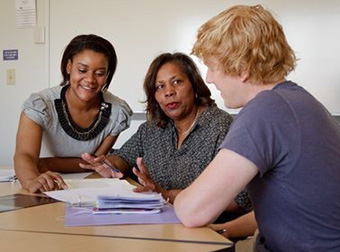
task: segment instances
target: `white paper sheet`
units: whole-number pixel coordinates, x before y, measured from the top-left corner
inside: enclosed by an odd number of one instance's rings
[[[15,178],[15,173],[14,169],[8,168],[9,169],[5,168],[1,168],[0,171],[0,182],[9,182],[14,180]]]
[[[64,173],[62,174],[58,173],[64,180],[79,179],[83,179],[92,174],[92,172],[82,172],[80,173]]]
[[[16,26],[20,28],[24,28],[35,27],[36,25],[37,18],[36,17],[36,0],[17,0],[15,1],[16,9]]]

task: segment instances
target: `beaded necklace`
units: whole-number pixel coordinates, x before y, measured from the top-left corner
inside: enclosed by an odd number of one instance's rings
[[[73,121],[70,113],[67,106],[67,102],[65,96],[66,91],[69,85],[62,88],[61,94],[61,98],[55,100],[55,104],[58,115],[59,121],[63,129],[68,135],[77,140],[83,141],[87,141],[93,139],[104,129],[108,122],[111,112],[111,104],[107,103],[103,100],[102,93],[100,93],[100,102],[101,106],[98,113],[89,127],[85,128],[80,127]]]

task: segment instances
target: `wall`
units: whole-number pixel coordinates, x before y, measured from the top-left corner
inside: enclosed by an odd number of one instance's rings
[[[337,47],[340,43],[340,4],[339,0],[327,0],[323,1],[315,0],[287,0],[283,1],[267,0],[256,1],[250,0],[184,0],[163,1],[159,0],[71,0],[50,0],[50,84],[58,83],[60,79],[59,64],[62,50],[72,37],[80,33],[89,33],[94,32],[107,38],[116,46],[119,62],[111,89],[113,92],[126,99],[134,111],[143,111],[144,107],[139,101],[145,100],[141,85],[146,71],[152,59],[161,52],[181,51],[189,53],[193,44],[198,27],[208,19],[230,6],[237,4],[250,4],[261,3],[272,11],[284,28],[289,42],[299,59],[297,69],[289,77],[308,89],[313,94],[334,114],[340,114],[340,72],[337,68],[340,64],[340,51]],[[223,108],[223,102],[215,88],[211,87],[213,94],[219,105]],[[203,65],[199,64],[203,74],[206,70]]]
[[[0,156],[0,166],[8,166],[12,164],[12,158],[15,146],[15,138],[19,117],[21,105],[31,92],[40,90],[48,86],[48,47],[48,43],[44,44],[34,44],[34,34],[33,29],[19,29],[16,27],[15,12],[15,1],[11,0],[0,0],[0,50],[1,54],[0,67],[0,119],[1,117],[0,130],[1,147]],[[16,61],[2,61],[3,49],[18,49],[20,58]],[[37,0],[38,12],[38,23],[45,24],[46,20],[46,1]],[[16,85],[6,85],[6,69],[16,69]]]
[[[5,49],[19,49],[19,61],[0,61],[0,135],[2,145],[0,153],[0,166],[11,166],[15,145],[15,138],[21,106],[30,93],[58,84],[60,80],[59,64],[62,50],[73,36],[82,33],[94,33],[105,36],[112,41],[118,51],[119,63],[111,91],[128,101],[136,112],[142,112],[144,108],[139,102],[144,99],[141,84],[148,66],[152,59],[162,51],[181,51],[189,53],[198,27],[207,19],[233,4],[250,4],[261,3],[273,11],[279,22],[283,24],[288,40],[299,58],[297,70],[288,77],[302,85],[314,95],[335,115],[340,115],[340,72],[337,68],[340,64],[340,51],[338,47],[340,43],[340,2],[336,0],[303,0],[299,1],[293,0],[280,1],[270,0],[255,1],[249,0],[240,1],[234,0],[174,0],[170,1],[152,0],[37,0],[38,25],[46,27],[46,44],[34,44],[34,29],[18,29],[15,24],[15,0],[0,0],[0,53]],[[121,134],[116,145],[117,148],[130,136],[145,119],[145,115],[138,113],[133,117],[131,128]],[[16,69],[16,85],[6,85],[6,69]],[[213,95],[219,106],[223,108],[223,103],[217,91],[210,85]],[[207,69],[195,59],[204,74]]]

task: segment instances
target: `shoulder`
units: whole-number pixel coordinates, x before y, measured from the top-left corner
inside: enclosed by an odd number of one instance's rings
[[[226,111],[219,108],[214,104],[209,106],[208,106],[202,114],[202,119],[210,124],[221,125],[229,125],[232,123],[233,119],[233,117],[227,112]]]
[[[240,112],[237,118],[242,118],[242,121],[247,121],[251,124],[258,119],[262,120],[261,118],[265,119],[266,123],[275,122],[279,122],[284,121],[289,117],[294,117],[294,112],[291,107],[290,100],[292,96],[288,94],[290,91],[286,89],[280,90],[267,90],[260,93],[243,108]]]
[[[54,114],[54,100],[60,97],[61,86],[55,86],[57,87],[48,88],[36,93],[32,93],[28,99],[24,103],[22,107],[22,111],[30,118],[40,125],[47,124],[49,120]]]
[[[173,122],[167,122],[164,128],[157,126],[157,122],[155,120],[151,120],[149,119],[141,124],[138,129],[138,132],[143,136],[149,140],[154,139],[152,140],[158,141],[168,135],[172,130],[173,126]]]
[[[44,101],[48,101],[53,100],[60,97],[60,92],[62,88],[61,86],[54,86],[56,87],[47,88],[38,92],[36,92],[32,93],[28,99],[25,101],[31,102],[29,101],[40,99]]]
[[[128,114],[130,116],[132,115],[132,111],[128,104],[122,99],[117,96],[116,96],[109,91],[107,90],[105,91],[103,91],[103,98],[105,102],[112,104],[112,112],[121,111],[124,113]]]
[[[137,140],[142,142],[140,143],[148,143],[156,141],[159,141],[161,136],[164,136],[160,130],[160,128],[156,126],[156,124],[147,120],[139,125],[137,131],[134,133],[132,139],[133,137],[134,141],[137,139],[139,139]]]
[[[254,140],[256,135],[260,138],[265,138],[274,137],[278,138],[280,135],[283,138],[288,139],[283,135],[293,135],[298,138],[298,133],[293,131],[299,128],[299,119],[297,115],[297,111],[292,102],[297,99],[295,90],[302,90],[297,86],[288,86],[290,85],[260,92],[257,96],[247,103],[235,118],[234,122],[231,129],[231,132],[239,132],[238,137],[249,134]]]
[[[232,116],[230,115],[225,111],[220,109],[215,105],[211,105],[207,107],[206,107],[199,119],[198,124],[199,130],[196,132],[200,132],[201,136],[205,138],[218,138],[222,137],[223,139],[229,130],[233,120]]]
[[[284,102],[284,100],[281,94],[272,90],[265,90],[267,91],[263,91],[257,95],[254,99],[249,102],[245,107],[248,107],[252,109],[253,110],[261,110],[263,111],[272,110],[273,107],[271,106],[276,106],[276,105]],[[249,103],[249,107],[248,105]]]
[[[60,96],[61,86],[55,86],[57,87],[48,88],[38,92],[32,93],[29,97],[24,103],[23,108],[32,108],[40,110],[46,109],[47,106],[53,106],[54,100],[61,97]]]
[[[260,110],[269,111],[273,111],[273,106],[275,106],[275,109],[288,109],[290,101],[296,99],[300,94],[304,95],[308,94],[304,89],[293,82],[289,81],[281,83],[276,86],[272,89],[263,91],[258,94],[254,99],[249,102],[250,105],[252,105],[252,109],[258,108]]]
[[[105,102],[108,102],[114,105],[118,106],[127,104],[124,100],[113,94],[110,91],[106,90],[102,92],[103,96]]]
[[[164,131],[165,130],[157,126],[155,121],[151,120],[148,120],[144,122],[139,126],[138,131],[139,131],[143,132],[147,134],[152,134],[160,131]]]

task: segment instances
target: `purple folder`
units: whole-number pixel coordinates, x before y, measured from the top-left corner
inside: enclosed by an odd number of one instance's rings
[[[103,225],[126,224],[159,224],[180,223],[175,213],[172,205],[166,205],[162,208],[162,212],[154,214],[111,214],[95,215],[92,213],[92,209],[84,208],[73,207],[69,206],[65,208],[65,225],[69,227],[72,226],[84,226]]]

